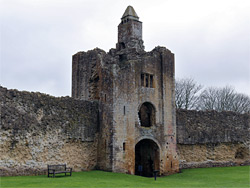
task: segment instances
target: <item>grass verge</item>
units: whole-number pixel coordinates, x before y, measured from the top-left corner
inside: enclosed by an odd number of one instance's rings
[[[68,187],[91,188],[163,188],[174,187],[183,188],[187,187],[189,188],[193,187],[222,188],[229,188],[227,187],[236,188],[242,187],[249,188],[250,186],[250,166],[240,166],[238,167],[226,167],[208,168],[190,169],[184,170],[180,173],[168,176],[163,177],[159,177],[156,181],[152,178],[149,178],[131,175],[99,171],[81,172],[74,172],[71,177],[69,176],[57,175],[57,178],[47,178],[47,176],[27,176],[5,177],[1,177],[1,188],[9,187],[13,187],[17,188],[22,187],[42,188],[51,187],[65,188]]]

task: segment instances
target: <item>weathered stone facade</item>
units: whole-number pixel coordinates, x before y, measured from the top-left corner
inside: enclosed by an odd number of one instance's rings
[[[142,174],[146,176],[152,176],[153,170],[159,170],[161,174],[169,174],[178,172],[179,168],[179,162],[176,150],[176,135],[175,112],[174,89],[174,54],[164,47],[157,47],[150,52],[145,52],[142,39],[142,23],[133,9],[130,5],[125,12],[118,27],[118,41],[116,49],[112,49],[107,53],[99,49],[95,49],[87,52],[79,52],[73,56],[73,64],[72,97],[78,99],[94,101],[99,101],[100,121],[100,136],[98,152],[98,165],[100,169],[133,174],[139,174],[138,168],[141,166],[143,170]],[[147,149],[142,145],[148,145]]]
[[[102,153],[104,147],[109,148],[108,143],[103,143],[99,136],[103,130],[100,126],[99,115],[98,109],[100,108],[97,102],[92,102],[65,97],[59,98],[39,93],[22,92],[15,90],[10,90],[0,87],[0,113],[1,117],[0,126],[0,176],[15,175],[19,175],[42,174],[46,173],[47,164],[65,163],[72,167],[74,171],[89,170],[101,168],[108,159],[100,159],[106,156]],[[180,161],[180,168],[191,168],[221,166],[250,165],[249,148],[249,132],[250,118],[249,114],[239,114],[231,112],[201,112],[180,110],[176,112],[177,126],[177,150]],[[155,144],[144,139],[137,146],[138,148],[149,145],[154,148]],[[144,127],[141,131],[148,128]],[[127,145],[125,144],[125,152]]]
[[[97,131],[98,127],[98,104],[94,102],[76,100],[68,97],[58,98],[39,93],[22,92],[15,90],[10,90],[0,87],[0,107],[1,111],[0,132],[0,175],[16,175],[39,174],[45,173],[48,164],[57,164],[66,163],[75,169],[75,171],[95,169],[97,156],[97,140],[98,135]]]
[[[199,111],[178,110],[176,115],[177,127],[177,148],[180,160],[180,168],[192,168],[203,167],[222,166],[245,165],[250,165],[250,133],[249,135],[250,127],[250,119],[249,114],[240,114],[233,112],[227,112],[205,111],[207,112]]]
[[[160,175],[168,175],[179,171],[179,167],[184,168],[222,166],[243,165],[250,164],[249,153],[249,131],[250,119],[249,114],[238,114],[231,112],[201,112],[180,110],[175,112],[174,89],[174,54],[164,47],[157,47],[150,52],[145,52],[142,39],[142,24],[132,7],[128,7],[123,16],[118,28],[118,42],[115,49],[111,49],[108,53],[98,48],[85,52],[79,52],[73,56],[72,69],[72,97],[63,97],[59,98],[40,93],[22,92],[15,90],[9,90],[0,86],[0,176],[15,175],[45,174],[48,164],[58,164],[65,163],[76,171],[97,169],[132,174],[140,174],[146,176],[152,176],[152,170],[160,170]]]

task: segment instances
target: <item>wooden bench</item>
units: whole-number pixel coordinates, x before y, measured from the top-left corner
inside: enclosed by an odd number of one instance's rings
[[[59,174],[64,173],[66,177],[67,173],[70,173],[70,177],[72,174],[72,168],[68,168],[67,169],[66,164],[61,164],[63,165],[48,165],[48,177],[55,177],[55,174]],[[53,176],[50,176],[51,173]]]

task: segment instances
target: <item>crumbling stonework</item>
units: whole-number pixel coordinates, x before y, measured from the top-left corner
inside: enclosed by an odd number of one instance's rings
[[[0,105],[1,109],[0,140],[0,176],[18,175],[44,174],[46,171],[47,164],[53,164],[66,163],[73,168],[74,171],[100,169],[110,159],[108,158],[101,160],[100,157],[107,156],[102,153],[104,149],[109,149],[110,147],[107,142],[102,142],[101,132],[105,130],[101,125],[98,116],[98,106],[101,107],[95,102],[90,102],[66,97],[58,98],[39,93],[22,92],[15,90],[10,90],[0,87]],[[177,126],[177,149],[180,162],[180,168],[191,168],[221,166],[250,165],[249,148],[249,114],[239,114],[231,112],[201,112],[180,110],[176,112]],[[148,145],[157,149],[155,143],[159,144],[157,140],[150,141],[148,138],[153,137],[158,128],[140,127],[138,122],[136,135],[140,135],[147,134],[147,136],[136,144],[137,149]],[[128,150],[128,141],[124,144],[122,143],[121,150]],[[196,134],[201,135],[201,133],[208,136],[199,138]],[[122,155],[126,160],[126,151]],[[139,152],[139,150],[134,149],[134,152]],[[158,166],[160,161],[155,161]],[[111,114],[105,113],[108,117]],[[234,135],[229,137],[224,135]],[[168,161],[171,159],[167,156]],[[144,150],[148,150],[147,146]]]
[[[139,174],[138,170],[141,165],[144,176],[152,176],[154,170],[159,170],[160,174],[164,175],[178,172],[179,168],[179,162],[176,150],[176,135],[175,112],[174,89],[174,54],[169,50],[164,47],[157,47],[150,52],[145,52],[142,39],[142,23],[139,19],[133,8],[129,6],[125,12],[118,27],[118,42],[115,49],[112,49],[107,53],[100,49],[96,49],[85,52],[79,52],[73,56],[72,71],[72,97],[83,100],[99,101],[100,125],[100,130],[97,165],[100,169],[131,174]],[[144,147],[141,143],[148,145],[148,147]]]
[[[45,173],[48,164],[66,163],[76,171],[93,169],[96,165],[97,153],[97,142],[98,110],[98,104],[94,102],[82,101],[78,101],[72,98],[66,97],[58,98],[39,93],[22,92],[15,90],[8,90],[0,86],[0,105],[1,109],[0,140],[0,171],[1,175],[17,175],[38,174]]]
[[[250,140],[249,130],[250,126],[250,119],[249,114],[240,114],[233,112],[223,112],[209,111],[205,112],[199,111],[178,110],[176,118],[177,124],[177,145],[180,162],[180,168],[190,168],[220,166],[224,166],[243,165],[250,164],[249,142]]]
[[[99,166],[102,169],[130,173],[134,174],[135,166],[135,145],[142,139],[151,139],[158,143],[160,148],[168,148],[161,150],[161,168],[170,173],[178,170],[178,161],[175,149],[175,120],[173,92],[174,79],[172,71],[174,71],[173,62],[173,54],[165,48],[161,47],[157,47],[151,52],[147,52],[135,53],[135,51],[117,51],[113,49],[107,55],[104,51],[97,49],[86,52],[80,52],[73,56],[73,88],[72,91],[73,97],[86,100],[100,100],[99,108],[100,114],[100,139],[101,137],[100,145],[106,142],[105,146],[101,146],[98,151],[100,155]],[[152,118],[152,126],[146,125],[140,125],[145,115],[140,117],[139,111],[143,104],[150,104],[156,113],[151,112]],[[141,75],[147,73],[153,76],[153,87],[146,86],[142,86]],[[171,167],[165,160],[168,154],[170,164],[172,161],[172,168],[167,170],[165,169]],[[126,56],[126,60],[120,60],[121,52]],[[123,151],[123,142],[127,148]],[[144,81],[150,83],[149,77]],[[78,72],[82,72],[79,76],[75,76]],[[98,80],[94,84],[92,80]],[[164,117],[167,121],[165,123]]]
[[[63,97],[59,98],[40,93],[22,92],[15,90],[9,90],[0,86],[0,114],[1,118],[0,131],[0,176],[15,175],[44,174],[48,164],[58,164],[65,163],[75,171],[97,169],[147,176],[152,176],[153,170],[159,170],[161,176],[178,172],[180,168],[223,166],[241,165],[250,164],[249,153],[249,114],[238,114],[231,112],[201,112],[180,110],[175,112],[175,84],[175,70],[174,54],[164,47],[157,47],[148,53],[144,51],[142,36],[142,23],[133,8],[129,6],[123,15],[118,28],[118,42],[115,49],[111,49],[108,53],[98,48],[85,52],[77,52],[72,59],[72,97]]]

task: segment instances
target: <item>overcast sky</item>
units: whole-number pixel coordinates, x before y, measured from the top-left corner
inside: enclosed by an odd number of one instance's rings
[[[10,89],[14,88],[19,90],[36,91],[56,96],[62,96],[71,95],[71,73],[72,55],[80,51],[86,51],[98,47],[106,51],[115,47],[117,40],[117,27],[125,10],[128,5],[132,5],[143,23],[143,38],[146,51],[150,51],[158,45],[167,47],[175,54],[176,78],[192,77],[198,82],[206,86],[221,86],[232,85],[239,92],[250,95],[250,0],[244,0],[128,0],[4,0],[0,0],[0,21],[1,25],[0,48],[1,71],[0,84]]]

